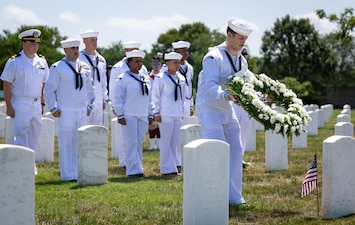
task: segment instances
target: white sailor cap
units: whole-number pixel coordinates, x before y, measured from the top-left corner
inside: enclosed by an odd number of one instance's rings
[[[68,39],[61,41],[61,44],[63,48],[79,47],[80,45],[80,40],[76,39]]]
[[[81,33],[80,34],[82,38],[97,37],[99,36],[99,32],[92,30],[87,30]]]
[[[24,31],[19,34],[18,37],[18,38],[23,40],[25,41],[30,40],[38,42],[40,42],[40,39],[41,31],[37,29],[30,29],[25,31]]]
[[[138,50],[133,50],[129,52],[126,52],[126,57],[129,58],[137,57],[144,58],[145,56],[145,52]]]
[[[188,48],[190,47],[190,43],[186,41],[176,41],[178,42],[173,42],[172,45],[174,49],[183,48]]]
[[[247,36],[251,33],[253,29],[251,27],[247,22],[237,18],[233,17],[228,20],[228,26],[235,32],[242,35]]]
[[[127,41],[129,42],[124,42],[123,44],[123,48],[126,49],[132,49],[134,48],[139,49],[141,45],[141,43],[134,41]]]
[[[182,56],[181,54],[175,52],[171,52],[164,55],[164,57],[165,60],[173,60],[178,59],[176,60],[181,60]]]

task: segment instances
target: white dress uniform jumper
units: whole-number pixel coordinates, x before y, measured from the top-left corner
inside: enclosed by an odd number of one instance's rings
[[[154,79],[152,98],[154,106],[154,115],[161,115],[162,122],[158,123],[161,134],[160,143],[160,170],[161,174],[178,173],[177,166],[181,164],[181,158],[179,158],[178,153],[180,146],[180,131],[184,109],[184,101],[186,90],[186,84],[185,79],[181,74],[171,75],[166,71]]]
[[[78,154],[77,129],[87,124],[87,109],[93,109],[94,106],[95,96],[94,86],[92,81],[90,67],[86,64],[78,59],[76,62],[70,62],[64,57],[63,59],[53,64],[50,68],[50,74],[45,89],[45,97],[48,107],[53,114],[57,109],[61,110],[61,115],[58,119],[58,144],[61,180],[66,181],[77,180],[78,172]]]
[[[151,92],[150,78],[143,74],[136,74],[126,70],[126,72],[116,80],[115,95],[115,106],[114,106],[118,119],[124,118],[126,121],[126,125],[122,126],[125,133],[126,141],[125,140],[126,146],[125,156],[126,174],[128,176],[132,175],[145,174],[142,165],[143,143],[146,134],[148,130],[148,117],[153,117],[152,113]]]
[[[126,56],[121,61],[117,62],[112,68],[109,83],[109,98],[114,110],[115,100],[115,84],[117,79],[125,72],[129,70],[129,69]],[[125,142],[126,138],[123,134],[123,128],[121,124],[118,124],[118,132],[116,133],[121,134],[115,137],[114,137],[120,145],[119,152],[119,163],[121,167],[126,167],[126,165],[125,160],[126,162],[125,154],[126,150],[125,149],[126,147]],[[145,66],[143,65],[140,71],[143,74],[148,74],[148,72]]]
[[[224,86],[229,76],[235,73],[230,61],[228,60],[220,60],[229,56],[235,63],[236,70],[247,71],[247,63],[244,57],[240,57],[240,54],[235,57],[230,56],[225,44],[222,44],[207,53],[203,60],[203,70],[199,76],[200,80],[196,100],[196,106],[198,109],[198,114],[201,125],[203,138],[223,140],[230,144],[230,172],[229,195],[229,201],[233,204],[241,204],[245,202],[244,198],[242,196],[242,156],[243,154],[240,137],[240,126],[232,105],[233,103],[225,98],[226,94]],[[218,67],[215,65],[221,65]]]
[[[96,55],[90,55],[84,50],[82,50],[79,55],[79,59],[89,65],[92,73],[92,78],[94,83],[95,89],[95,104],[96,106],[90,114],[88,120],[88,124],[93,125],[103,125],[104,121],[103,107],[102,106],[104,102],[107,102],[108,98],[107,94],[107,90],[106,67],[106,61],[103,56],[96,52]]]

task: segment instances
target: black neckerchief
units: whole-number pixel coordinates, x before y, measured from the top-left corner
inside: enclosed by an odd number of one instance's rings
[[[80,71],[81,69],[80,62],[78,62],[79,66],[79,72],[74,69],[74,67],[69,63],[70,62],[66,60],[65,63],[66,61],[66,63],[71,69],[75,74],[76,79],[76,83],[75,86],[77,90],[79,87],[80,91],[83,85],[83,82],[82,77]]]
[[[178,87],[180,90],[180,97],[182,100],[182,92],[180,84],[180,81],[178,75],[176,75],[177,77],[177,81],[179,82],[176,82],[168,72],[167,70],[165,73],[171,80],[175,85],[175,101],[177,101],[178,97]]]
[[[187,78],[187,76],[186,76],[188,71],[188,67],[186,64],[186,71],[183,71],[182,66],[179,67],[179,72],[185,77],[187,86],[189,86]]]
[[[142,95],[147,94],[145,95],[149,95],[149,91],[146,81],[144,81],[144,77],[143,76],[139,74],[141,79],[136,78],[134,75],[135,74],[129,73],[128,73],[131,77],[140,82],[142,86]]]
[[[234,64],[232,59],[229,53],[229,52],[224,49],[223,49],[226,53],[227,56],[234,71],[234,73],[239,72],[237,71],[241,70],[241,56],[239,56],[239,70],[236,69],[235,64]]]
[[[97,66],[99,62],[99,59],[97,55],[96,58],[96,66],[94,66],[93,62],[92,62],[90,57],[85,53],[84,52],[85,57],[86,57],[90,64],[93,68],[93,78],[96,70],[97,74],[97,79],[99,83],[100,81],[100,74]]]

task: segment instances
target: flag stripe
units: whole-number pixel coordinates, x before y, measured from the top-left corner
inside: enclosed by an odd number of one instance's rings
[[[316,155],[314,155],[314,157],[310,166],[302,183],[301,197],[303,197],[307,195],[316,188],[317,184],[317,178],[318,180],[317,173],[317,164]]]

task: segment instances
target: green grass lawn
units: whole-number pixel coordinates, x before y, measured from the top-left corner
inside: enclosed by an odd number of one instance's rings
[[[144,178],[126,178],[124,170],[118,166],[118,160],[109,157],[109,180],[107,184],[80,187],[76,182],[60,182],[58,157],[56,152],[55,161],[50,163],[37,163],[39,172],[35,180],[35,212],[36,224],[86,224],[122,224],[126,225],[149,224],[182,224],[183,180],[181,176],[173,177],[161,177],[159,170],[159,151],[148,151],[148,139],[144,145],[143,159],[145,174],[150,177]],[[243,160],[251,162],[252,166],[243,171],[243,195],[250,207],[229,206],[229,224],[355,224],[355,216],[332,220],[322,220],[321,204],[322,186],[322,141],[334,134],[334,125],[340,110],[335,110],[332,118],[326,123],[324,128],[319,129],[318,136],[308,138],[308,149],[293,150],[289,138],[288,170],[273,172],[266,172],[265,165],[265,153],[264,132],[257,132],[257,150],[253,152],[246,152]],[[315,152],[317,152],[318,166],[318,199],[316,190],[301,199],[301,184]],[[320,217],[318,217],[318,204]],[[355,123],[353,115],[352,123]]]

